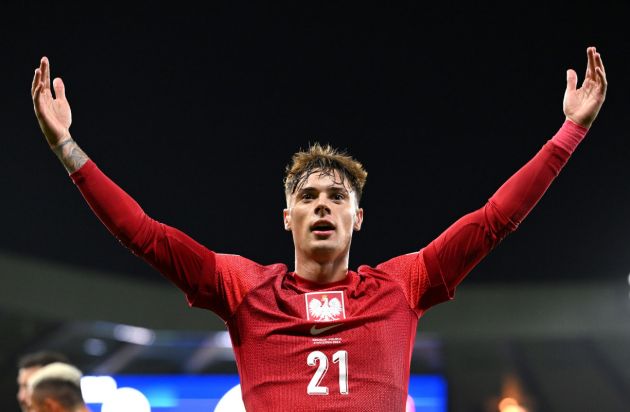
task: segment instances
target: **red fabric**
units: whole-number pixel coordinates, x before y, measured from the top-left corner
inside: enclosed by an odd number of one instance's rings
[[[150,219],[135,201],[111,181],[90,161],[71,176],[90,206],[105,225],[122,243],[157,269],[184,291],[190,304],[212,310],[225,320],[231,335],[240,375],[244,400],[248,410],[404,411],[411,357],[418,318],[431,306],[452,298],[455,288],[468,272],[509,233],[515,229],[535,205],[569,158],[570,153],[555,142],[576,131],[571,124],[565,123],[556,136],[498,190],[483,207],[458,220],[421,251],[393,258],[375,267],[361,266],[357,272],[350,271],[345,280],[324,286],[313,284],[288,271],[284,264],[264,266],[237,255],[215,254],[178,230]],[[314,298],[317,307],[339,308],[331,303],[334,299],[344,310],[333,319],[322,320],[310,306]],[[318,374],[317,370],[322,363],[328,364],[325,373]],[[327,391],[325,395],[308,392]]]
[[[578,145],[583,139],[586,136],[588,129],[573,122],[569,120],[566,120],[562,128],[562,132],[558,133],[552,138],[552,142],[559,146],[570,153],[574,152]]]

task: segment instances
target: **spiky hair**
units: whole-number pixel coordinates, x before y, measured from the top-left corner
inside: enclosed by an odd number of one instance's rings
[[[315,143],[306,150],[302,150],[293,154],[291,164],[286,167],[284,180],[285,194],[288,197],[301,188],[311,174],[317,173],[321,176],[330,176],[335,177],[337,171],[341,180],[339,183],[344,184],[347,178],[350,188],[355,192],[356,198],[358,203],[362,195],[367,176],[367,172],[364,170],[363,165],[345,152],[340,151],[328,145],[323,146],[319,143]]]

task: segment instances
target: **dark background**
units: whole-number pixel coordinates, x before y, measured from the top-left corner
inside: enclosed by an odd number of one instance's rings
[[[576,68],[581,83],[586,65],[586,46],[596,45],[604,58],[610,85],[607,100],[591,132],[528,220],[475,270],[467,282],[545,280],[626,276],[629,270],[630,148],[627,135],[630,45],[627,27],[628,3],[580,3],[569,6],[424,4],[410,1],[377,6],[372,3],[326,2],[261,3],[233,1],[193,7],[180,3],[163,7],[154,2],[129,2],[123,10],[104,2],[70,6],[54,2],[12,4],[2,15],[2,138],[1,163],[3,225],[0,248],[7,252],[107,270],[160,281],[160,276],[116,242],[90,211],[45,142],[34,117],[29,92],[34,69],[43,55],[50,58],[53,77],[63,77],[74,116],[71,132],[78,143],[108,175],[134,197],[152,217],[179,228],[214,250],[244,255],[261,263],[293,262],[292,240],[282,227],[283,171],[293,152],[317,140],[347,150],[364,164],[370,174],[362,204],[365,210],[364,229],[354,237],[351,266],[376,263],[421,248],[460,216],[477,208],[551,137],[563,122],[562,104],[566,68]]]

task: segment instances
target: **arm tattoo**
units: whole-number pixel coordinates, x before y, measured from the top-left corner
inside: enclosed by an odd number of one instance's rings
[[[73,173],[86,163],[89,158],[82,150],[73,139],[69,139],[52,148],[53,151],[65,167],[68,173]]]

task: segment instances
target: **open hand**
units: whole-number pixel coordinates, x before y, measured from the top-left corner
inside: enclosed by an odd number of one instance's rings
[[[597,52],[595,47],[588,47],[587,52],[588,61],[585,77],[581,87],[577,89],[577,75],[575,71],[570,68],[567,72],[567,86],[564,97],[563,106],[563,110],[566,117],[573,122],[585,127],[590,128],[598,113],[605,99],[607,84],[606,74],[600,54]]]
[[[53,148],[71,138],[69,131],[72,119],[70,107],[65,95],[65,88],[61,78],[54,78],[53,85],[55,93],[54,98],[51,90],[50,73],[50,66],[47,58],[43,57],[40,62],[40,66],[35,71],[31,91],[35,113],[41,129],[45,136],[49,145]]]

